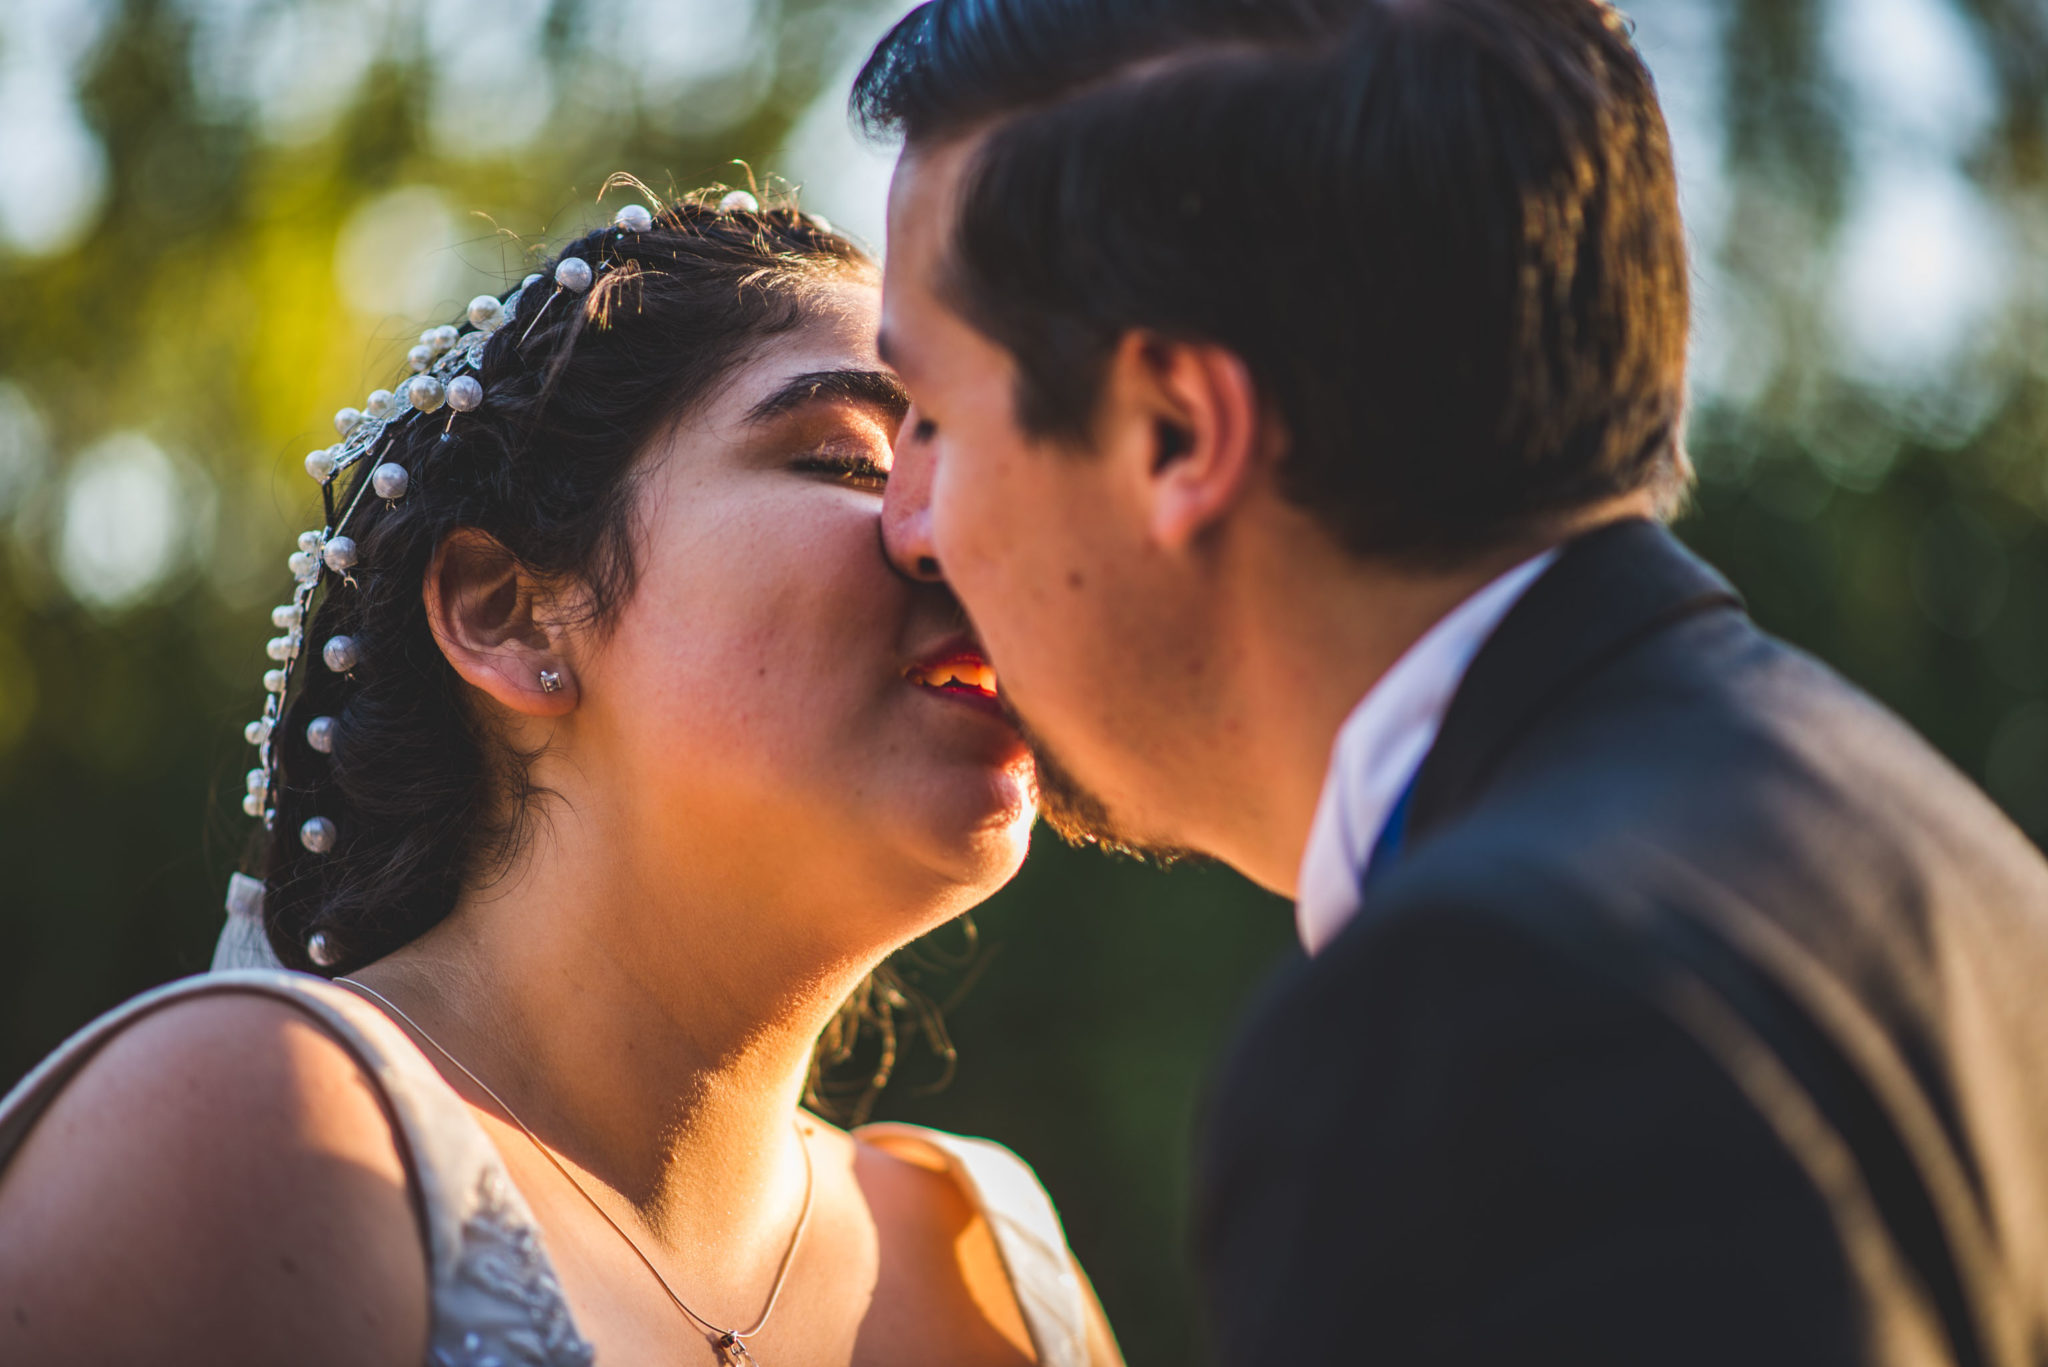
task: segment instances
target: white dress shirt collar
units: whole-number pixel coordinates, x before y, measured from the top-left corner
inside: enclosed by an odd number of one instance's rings
[[[1301,942],[1312,955],[1333,940],[1358,910],[1362,883],[1376,843],[1398,799],[1419,770],[1436,737],[1450,703],[1474,657],[1505,616],[1557,557],[1555,548],[1520,564],[1473,594],[1426,632],[1381,678],[1347,717],[1337,736],[1298,878],[1296,921]]]

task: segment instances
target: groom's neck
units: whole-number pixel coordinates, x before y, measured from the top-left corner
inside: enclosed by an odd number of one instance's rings
[[[1582,510],[1531,536],[1480,553],[1448,569],[1428,569],[1350,556],[1321,536],[1273,536],[1239,581],[1245,588],[1230,605],[1224,625],[1237,666],[1218,726],[1204,729],[1224,741],[1204,762],[1214,778],[1218,835],[1201,845],[1265,887],[1293,897],[1299,870],[1338,734],[1348,716],[1412,646],[1475,592],[1536,554],[1610,521],[1653,515],[1648,496],[1632,496]],[[1262,794],[1248,811],[1242,794]]]

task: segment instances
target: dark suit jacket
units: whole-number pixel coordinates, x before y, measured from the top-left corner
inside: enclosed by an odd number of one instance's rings
[[[1980,792],[1897,719],[1816,662],[1755,629],[1728,585],[1659,527],[1630,521],[1574,542],[1517,606],[1473,662],[1419,777],[1403,853],[1330,948],[1285,972],[1244,1033],[1216,1093],[1198,1190],[1197,1249],[1225,1363],[1682,1364],[2034,1364],[2048,1362],[2048,864]]]

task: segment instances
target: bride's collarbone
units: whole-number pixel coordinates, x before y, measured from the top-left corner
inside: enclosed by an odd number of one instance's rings
[[[917,1164],[821,1125],[814,1132],[816,1187],[814,1208],[785,1289],[768,1324],[748,1345],[762,1367],[1023,1367],[1035,1360],[1029,1337],[986,1220],[944,1170]],[[488,1127],[539,1224],[578,1329],[593,1346],[597,1363],[674,1359],[679,1337],[704,1340],[703,1363],[720,1362],[706,1333],[677,1308],[635,1251],[538,1154],[522,1154],[507,1140],[518,1133],[499,1122]],[[690,1307],[723,1327],[745,1327],[759,1317],[781,1247],[758,1251],[751,1274],[738,1279],[715,1257],[692,1259],[649,1248],[663,1275]]]
[[[224,993],[172,1003],[121,1029],[56,1096],[0,1176],[0,1284],[9,1288],[6,1327],[29,1360],[161,1360],[164,1343],[203,1342],[208,1363],[421,1361],[431,1328],[429,1273],[413,1175],[376,1081],[339,1040],[293,1005],[263,995]],[[761,1367],[1016,1367],[1034,1356],[988,1223],[934,1155],[876,1146],[822,1125],[814,1129],[815,1209],[774,1318],[751,1346]],[[675,1359],[679,1340],[700,1340],[705,1364],[719,1361],[709,1339],[678,1310],[628,1244],[506,1123],[483,1115],[485,1131],[533,1213],[577,1328],[603,1363]],[[715,1266],[676,1270],[670,1281],[704,1313],[754,1321],[773,1276],[772,1265],[741,1278]],[[137,1296],[106,1298],[113,1285],[134,1285]]]

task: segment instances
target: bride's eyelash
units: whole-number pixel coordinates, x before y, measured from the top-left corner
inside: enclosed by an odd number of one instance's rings
[[[889,474],[889,468],[866,455],[835,455],[827,453],[815,453],[798,458],[792,464],[794,468],[801,471],[832,475],[845,482],[886,484]]]

